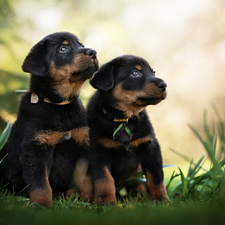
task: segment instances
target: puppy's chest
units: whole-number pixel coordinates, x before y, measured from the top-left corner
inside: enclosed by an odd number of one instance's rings
[[[111,145],[115,147],[122,147],[129,151],[130,150],[138,148],[141,145],[145,143],[149,143],[153,141],[154,137],[154,133],[153,133],[148,125],[149,124],[137,122],[135,123],[120,123],[113,126],[111,132],[110,130],[110,134],[107,135],[110,140],[111,138]]]
[[[46,126],[38,132],[37,132],[35,136],[35,140],[39,142],[39,144],[50,145],[55,145],[64,141],[72,139],[79,144],[81,144],[88,143],[89,135],[89,130],[87,126],[87,123],[84,117],[79,118],[81,116],[77,115],[75,111],[70,112],[64,111],[63,113],[59,113],[54,115],[49,121],[46,121]]]
[[[77,144],[81,145],[85,144],[88,145],[89,141],[89,131],[88,127],[79,127],[71,130],[65,131],[64,131],[44,130],[40,131],[35,135],[34,139],[41,145],[49,145],[53,146],[67,140],[73,139]]]
[[[141,145],[146,143],[150,144],[153,140],[154,139],[154,135],[151,133],[145,133],[141,134],[138,132],[138,128],[135,132],[134,129],[130,129],[130,131],[129,133],[123,129],[122,128],[116,133],[116,135],[114,130],[108,132],[108,134],[104,135],[100,138],[98,140],[99,144],[108,149],[113,149],[117,151],[115,152],[124,152],[122,151],[129,152],[138,149]]]

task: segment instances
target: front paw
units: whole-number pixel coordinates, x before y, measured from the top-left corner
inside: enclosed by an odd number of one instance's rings
[[[41,189],[37,188],[32,190],[31,192],[30,190],[30,203],[34,208],[38,205],[44,206],[46,208],[50,208],[52,204],[52,191],[50,187],[50,186],[45,189]]]
[[[113,204],[117,203],[117,200],[115,195],[98,195],[100,196],[96,196],[94,202],[94,203],[99,204],[101,203],[109,205],[109,204]]]

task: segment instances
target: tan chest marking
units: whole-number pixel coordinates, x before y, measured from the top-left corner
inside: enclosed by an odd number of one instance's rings
[[[144,143],[151,142],[153,141],[153,139],[149,134],[148,136],[141,138],[139,138],[131,142],[127,145],[124,145],[121,143],[108,138],[103,138],[99,139],[99,143],[105,147],[106,148],[111,148],[124,147],[128,150],[131,150],[132,148],[136,148],[140,145]]]
[[[87,127],[79,127],[81,128],[76,128],[70,131],[63,132],[59,132],[50,130],[44,131],[39,132],[34,138],[34,140],[38,142],[41,145],[55,145],[65,140],[70,140],[68,139],[73,138],[76,142],[77,143],[81,145],[84,144],[89,145],[89,128]]]
[[[89,145],[89,128],[87,127],[81,127],[79,128],[74,129],[71,131],[71,135],[74,140],[79,144],[82,145],[84,144]]]

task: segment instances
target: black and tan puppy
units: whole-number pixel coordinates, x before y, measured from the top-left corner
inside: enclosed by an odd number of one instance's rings
[[[98,61],[95,50],[84,47],[78,38],[73,34],[66,32],[58,32],[47,36],[35,45],[27,56],[22,66],[23,71],[31,73],[30,86],[30,91],[23,96],[19,110],[17,121],[14,123],[10,137],[6,145],[0,152],[0,159],[7,155],[0,166],[1,186],[13,193],[18,193],[24,190],[28,191],[31,203],[35,202],[49,208],[52,202],[52,191],[61,192],[66,192],[69,188],[72,176],[78,159],[83,159],[83,164],[87,163],[89,155],[89,134],[85,110],[79,97],[80,90],[84,82],[92,77],[94,72],[98,69]]]
[[[154,72],[145,59],[136,56],[126,55],[114,59],[103,65],[90,81],[91,85],[95,88],[98,89],[90,101],[87,110],[90,133],[91,152],[92,154],[89,171],[93,182],[93,192],[88,194],[90,198],[94,198],[96,203],[101,202],[111,203],[116,202],[116,190],[123,185],[128,178],[136,173],[140,163],[143,171],[147,179],[146,184],[148,194],[151,199],[160,200],[165,199],[169,200],[164,184],[164,179],[162,167],[162,160],[160,148],[151,123],[145,110],[147,105],[153,105],[157,104],[166,98],[167,94],[166,89],[167,85],[164,81],[156,77]]]

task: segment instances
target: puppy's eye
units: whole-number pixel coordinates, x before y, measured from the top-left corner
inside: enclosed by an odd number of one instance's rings
[[[135,70],[131,73],[131,75],[132,77],[137,78],[142,76],[142,75],[139,71]]]
[[[59,52],[62,53],[66,53],[64,52],[68,51],[69,47],[66,45],[64,45],[60,47]]]

